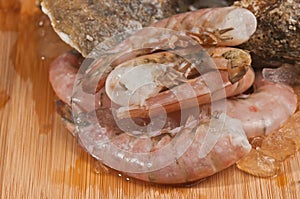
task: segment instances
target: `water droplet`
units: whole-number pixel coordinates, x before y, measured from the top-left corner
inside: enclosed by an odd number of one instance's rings
[[[249,141],[253,148],[256,149],[260,148],[262,144],[264,138],[259,136],[257,137],[251,138]]]
[[[47,58],[45,56],[41,56],[41,60],[45,61],[44,60]]]
[[[93,168],[94,173],[98,174],[103,173],[104,173],[108,174],[110,171],[110,169],[105,165],[100,162],[101,161],[96,160],[94,166],[94,170]]]
[[[102,172],[98,169],[100,168],[95,167],[93,171],[95,172],[93,173],[99,174]]]
[[[38,25],[40,26],[38,27],[43,27],[44,25],[44,21],[40,20],[42,21],[39,21]]]

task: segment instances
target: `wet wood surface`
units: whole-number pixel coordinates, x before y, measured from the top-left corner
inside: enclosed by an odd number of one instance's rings
[[[238,198],[267,198],[277,199],[281,198],[292,199],[300,198],[300,153],[284,162],[279,175],[273,178],[260,178],[251,176],[240,171],[234,166],[213,176],[198,184],[188,187],[174,187],[151,185],[140,182],[136,182],[100,168],[94,159],[78,146],[75,139],[67,131],[62,124],[60,118],[55,111],[55,96],[48,81],[48,67],[51,61],[61,53],[71,49],[62,43],[49,26],[49,20],[34,6],[34,0],[11,1],[0,0],[0,148],[0,197],[4,199],[11,198],[167,198]]]

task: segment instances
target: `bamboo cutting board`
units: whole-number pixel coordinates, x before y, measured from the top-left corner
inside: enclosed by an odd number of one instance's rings
[[[213,176],[198,184],[190,187],[172,187],[151,185],[127,179],[113,172],[108,172],[102,168],[84,151],[77,145],[76,141],[63,126],[55,110],[55,96],[48,81],[48,67],[51,61],[62,52],[69,50],[50,29],[48,20],[34,5],[34,0],[12,1],[0,0],[0,180],[0,195],[2,199],[35,198],[154,198],[201,198],[205,199],[216,198],[250,198],[293,199],[300,198],[300,153],[284,162],[280,173],[277,177],[264,179],[251,176],[240,171],[234,166]]]

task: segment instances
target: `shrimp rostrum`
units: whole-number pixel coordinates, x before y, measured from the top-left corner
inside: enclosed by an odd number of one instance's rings
[[[254,32],[256,27],[256,20],[253,14],[244,8],[229,7],[225,8],[206,9],[177,15],[153,24],[151,28],[144,28],[131,33],[124,39],[109,39],[84,61],[79,71],[71,66],[77,59],[75,55],[65,55],[58,58],[50,68],[50,81],[58,96],[66,103],[72,106],[73,117],[76,128],[72,128],[73,132],[78,138],[83,147],[94,157],[106,165],[131,177],[145,181],[164,184],[182,184],[191,183],[212,175],[232,165],[252,150],[247,138],[256,133],[269,133],[265,131],[253,133],[256,129],[247,128],[252,124],[243,124],[239,114],[233,111],[235,103],[242,99],[236,97],[250,88],[255,80],[255,74],[251,67],[251,58],[249,52],[233,47],[247,41]],[[284,86],[278,86],[287,94],[279,100],[288,100],[291,105],[287,108],[285,118],[277,118],[273,125],[278,125],[278,120],[284,120],[295,111],[296,101],[294,93]],[[57,72],[65,78],[69,76],[68,84],[63,89],[59,87]],[[255,101],[257,94],[253,97],[243,98],[244,101]],[[269,88],[260,92],[268,92]]]

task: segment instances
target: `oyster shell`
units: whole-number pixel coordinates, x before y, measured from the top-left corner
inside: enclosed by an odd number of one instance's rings
[[[300,1],[298,0],[242,0],[234,2],[234,5],[246,8],[253,12],[257,18],[258,24],[257,30],[247,43],[244,44],[240,47],[247,49],[255,54],[260,59],[269,61],[272,60],[276,60],[282,62],[293,62],[300,61]]]

